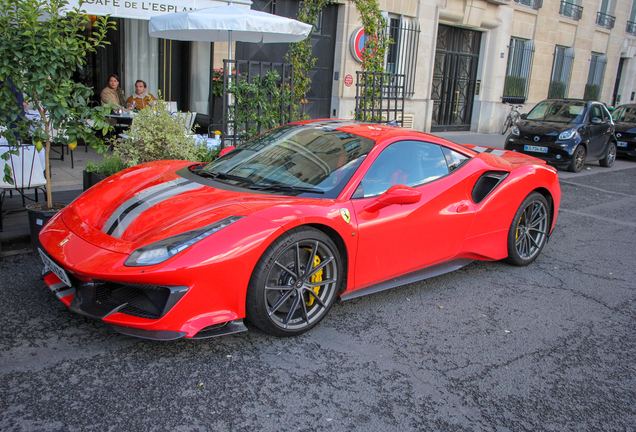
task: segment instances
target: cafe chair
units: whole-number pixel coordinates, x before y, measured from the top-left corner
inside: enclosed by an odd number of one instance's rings
[[[3,230],[2,220],[3,216],[2,206],[7,190],[11,197],[14,190],[22,195],[22,204],[25,205],[25,199],[32,200],[38,203],[38,190],[41,190],[45,194],[46,181],[42,164],[43,157],[37,152],[35,145],[19,145],[19,155],[11,155],[8,161],[0,159],[0,231]],[[6,164],[11,168],[13,184],[4,181],[4,170]],[[3,139],[5,145],[0,144],[0,155],[9,150],[9,147]],[[25,196],[25,190],[34,189],[34,199]]]

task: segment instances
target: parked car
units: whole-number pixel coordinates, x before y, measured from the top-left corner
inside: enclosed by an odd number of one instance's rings
[[[612,112],[612,116],[615,123],[616,130],[615,134],[617,139],[617,154],[620,156],[636,156],[636,104],[627,104],[618,107]]]
[[[616,158],[617,146],[612,117],[604,104],[599,102],[571,99],[547,99],[538,104],[513,127],[505,142],[505,149],[528,154],[544,160],[551,165],[568,169],[574,173],[582,170],[586,162],[598,160],[601,166],[608,167],[612,166]]]
[[[40,231],[41,255],[48,270],[43,277],[48,287],[74,312],[112,324],[120,333],[151,339],[204,338],[246,330],[244,318],[271,335],[292,336],[309,330],[325,317],[336,298],[349,299],[455,270],[474,260],[505,260],[514,265],[527,265],[537,258],[547,241],[557,218],[561,195],[556,169],[535,158],[493,148],[461,146],[431,135],[397,127],[332,120],[317,120],[285,125],[262,134],[209,164],[180,161],[151,162],[124,170],[92,187],[57,215]]]

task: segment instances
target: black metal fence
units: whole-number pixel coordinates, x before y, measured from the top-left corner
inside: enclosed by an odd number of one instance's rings
[[[636,22],[631,21],[627,21],[626,30],[627,33],[634,35],[636,35]]]
[[[564,16],[571,18],[578,21],[582,18],[583,7],[570,2],[564,0],[561,2],[560,9],[559,13]]]
[[[617,19],[613,16],[601,12],[597,12],[596,23],[598,25],[608,29],[613,29],[615,25],[615,20]]]
[[[511,38],[509,49],[505,83],[501,101],[516,104],[524,103],[527,98],[531,74],[534,51],[532,41],[515,38]]]
[[[573,49],[569,47],[557,46],[555,49],[552,72],[548,94],[548,98],[562,98],[567,97],[569,84],[574,56]]]
[[[420,27],[419,22],[413,18],[402,17],[400,18],[391,18],[389,22],[389,34],[393,42],[389,47],[387,58],[387,72],[394,74],[403,74],[405,78],[404,88],[406,98],[414,96],[414,89],[416,70],[416,65]]]
[[[293,121],[293,105],[292,98],[294,86],[294,78],[293,65],[286,63],[280,63],[224,59],[223,89],[223,102],[222,131],[224,138],[224,144],[230,142],[236,144],[250,137],[277,126]]]
[[[405,92],[405,78],[403,74],[380,73],[357,71],[355,119],[359,121],[367,121],[377,123],[392,123],[403,126]]]

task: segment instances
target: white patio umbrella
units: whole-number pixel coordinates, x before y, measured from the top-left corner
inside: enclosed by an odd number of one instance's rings
[[[190,41],[202,41],[213,42],[228,41],[228,59],[232,59],[231,45],[233,41],[260,43],[283,43],[298,42],[305,39],[310,33],[312,26],[293,19],[245,8],[234,7],[230,1],[228,5],[170,14],[154,16],[150,18],[149,27],[149,36],[167,39]]]

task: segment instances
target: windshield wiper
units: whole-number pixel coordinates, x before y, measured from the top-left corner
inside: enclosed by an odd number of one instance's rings
[[[234,175],[222,172],[215,171],[213,172],[201,171],[196,174],[201,176],[213,179],[223,179],[236,181],[245,182],[252,184],[255,182],[245,177],[239,176]]]
[[[287,191],[293,191],[315,193],[320,194],[324,194],[323,190],[316,188],[297,186],[290,185],[284,184],[256,184],[249,186],[250,189],[257,190],[264,190]]]

